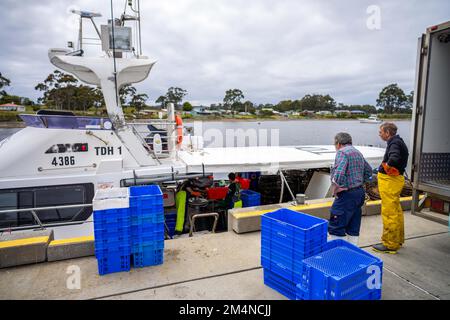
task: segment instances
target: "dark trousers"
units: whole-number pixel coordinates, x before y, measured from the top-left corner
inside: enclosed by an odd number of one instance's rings
[[[347,235],[354,236],[359,236],[360,232],[362,211],[361,209],[364,204],[365,198],[365,190],[362,187],[340,192],[337,196],[331,208],[331,215],[328,230],[329,234],[342,237]]]

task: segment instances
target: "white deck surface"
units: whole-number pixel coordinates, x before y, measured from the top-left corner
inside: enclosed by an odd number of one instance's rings
[[[202,151],[196,152],[181,151],[178,156],[187,166],[189,172],[197,172],[202,171],[204,164],[204,169],[209,172],[258,171],[275,171],[280,168],[283,169],[304,169],[327,168],[333,165],[336,151],[332,145],[323,146],[318,146],[278,147],[274,146],[264,147],[213,148],[206,148]],[[357,147],[369,163],[374,167],[379,165],[382,160],[385,150],[380,148],[370,147]]]

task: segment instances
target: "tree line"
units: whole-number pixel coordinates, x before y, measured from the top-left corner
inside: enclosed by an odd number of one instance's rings
[[[295,100],[283,100],[276,104],[255,104],[245,98],[243,91],[239,89],[228,89],[221,103],[210,105],[211,110],[223,109],[238,112],[255,113],[257,109],[269,108],[281,112],[293,111],[297,112],[310,111],[315,112],[320,111],[357,110],[369,113],[377,113],[377,107],[384,113],[388,114],[397,113],[411,113],[413,104],[414,92],[407,94],[395,83],[387,86],[381,90],[376,101],[376,105],[346,105],[342,103],[338,103],[328,94],[307,94],[303,98]],[[91,108],[104,108],[105,104],[102,92],[99,88],[81,84],[74,76],[56,70],[45,79],[34,88],[43,94],[37,102],[49,108],[64,110],[85,111]],[[170,87],[165,95],[158,98],[155,102],[163,109],[168,102],[174,103],[177,110],[191,111],[194,107],[188,102],[182,102],[188,93],[185,89],[177,87]],[[139,111],[147,106],[148,95],[144,93],[138,93],[134,86],[128,85],[120,89],[119,96],[122,105],[132,107]],[[17,104],[28,105],[34,105],[34,102],[30,99],[7,94],[4,89],[11,85],[11,81],[0,73],[0,104],[13,102]]]

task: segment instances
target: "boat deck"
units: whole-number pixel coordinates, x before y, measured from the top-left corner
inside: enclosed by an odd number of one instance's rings
[[[286,298],[263,284],[263,271],[260,265],[260,232],[256,232],[239,235],[233,232],[217,234],[199,235],[190,238],[182,238],[166,242],[164,265],[133,270],[128,273],[118,273],[100,277],[97,272],[97,263],[94,257],[10,268],[0,270],[0,299],[194,299],[216,300],[221,299],[249,299],[274,300]],[[446,226],[413,215],[405,212],[406,243],[397,255],[379,255],[384,261],[383,300],[402,299],[450,299],[450,235]],[[371,245],[377,243],[382,229],[381,216],[367,216],[363,219],[360,246],[369,251]],[[79,266],[81,273],[81,290],[69,290],[66,285],[68,277],[67,270],[71,266]]]

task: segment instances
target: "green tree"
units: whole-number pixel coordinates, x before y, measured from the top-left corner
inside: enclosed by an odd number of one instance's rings
[[[5,91],[3,90],[2,89],[7,86],[10,86],[11,82],[8,78],[4,77],[0,71],[0,95],[2,96],[7,95]]]
[[[187,95],[187,91],[183,89],[176,87],[173,87],[169,88],[167,93],[166,96],[167,99],[166,102],[172,102],[175,104],[175,108],[179,109],[178,108],[179,106],[183,100],[183,98]]]
[[[406,108],[408,112],[412,110],[413,106],[414,98],[414,91],[411,91],[409,95],[407,95],[407,100],[405,104],[405,108]]]
[[[51,74],[42,82],[36,85],[35,89],[42,92],[43,96],[38,99],[38,103],[44,103],[47,107],[68,110],[81,110],[85,111],[90,108],[93,107],[99,108],[105,105],[103,94],[99,88],[79,84],[78,80],[74,77],[56,70]]]
[[[403,90],[396,84],[391,84],[386,87],[382,89],[377,100],[377,106],[383,109],[385,113],[389,114],[400,111],[406,104],[408,99]]]
[[[13,95],[5,94],[1,96],[0,100],[0,104],[4,104],[13,103],[17,105],[21,105],[22,99],[21,97]]]
[[[293,109],[293,102],[290,100],[286,100],[278,103],[274,108],[276,111],[283,112],[289,111]]]
[[[241,102],[245,97],[243,93],[240,89],[230,89],[226,91],[223,101],[225,105],[228,109],[236,109],[240,107]]]
[[[183,105],[183,111],[189,112],[193,110],[193,107],[191,103],[187,102],[186,101]]]
[[[161,106],[161,108],[162,110],[165,106],[166,100],[167,102],[167,97],[165,96],[160,96],[156,101],[157,104],[158,102]]]
[[[301,100],[301,110],[319,111],[323,110],[330,111],[334,111],[336,107],[336,103],[334,99],[329,95],[307,94]]]
[[[131,103],[130,101],[130,106],[136,108],[137,111],[139,112],[144,108],[146,107],[146,102],[148,99],[148,95],[146,94],[135,94],[132,98]]]
[[[46,78],[43,82],[38,84],[35,89],[43,92],[43,97],[39,98],[38,101],[46,104],[50,107],[55,107],[61,109],[72,110],[72,107],[74,107],[72,98],[75,93],[76,85],[78,82],[76,78],[71,75],[66,74],[59,71],[60,70],[56,70]]]
[[[132,101],[134,97],[137,93],[137,89],[131,85],[129,84],[127,85],[126,85],[119,90],[119,95],[121,104],[124,105]]]

